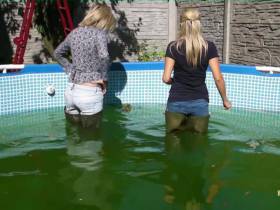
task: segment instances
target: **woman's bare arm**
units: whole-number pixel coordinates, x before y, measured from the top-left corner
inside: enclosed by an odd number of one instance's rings
[[[172,79],[171,76],[175,62],[175,60],[171,58],[167,57],[165,57],[165,61],[164,72],[162,77],[162,81],[167,84],[171,84],[172,83]]]
[[[213,58],[209,60],[209,64],[212,71],[213,76],[215,81],[216,86],[219,92],[223,102],[225,109],[230,109],[232,105],[231,104],[227,97],[225,84],[222,73],[221,74],[218,58]]]

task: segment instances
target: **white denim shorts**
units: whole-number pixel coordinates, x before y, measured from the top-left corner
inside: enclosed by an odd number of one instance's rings
[[[80,85],[70,83],[66,89],[65,94],[65,111],[66,113],[76,115],[76,114],[87,115],[92,115],[102,111],[103,107],[103,101],[104,95],[102,91],[101,87],[95,87]]]

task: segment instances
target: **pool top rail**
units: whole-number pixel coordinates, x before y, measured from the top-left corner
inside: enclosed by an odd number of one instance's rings
[[[0,65],[0,76],[8,76],[22,74],[27,74],[48,73],[63,73],[63,68],[58,64],[35,64],[15,65],[10,64],[6,65]],[[251,66],[231,64],[221,64],[220,66],[223,73],[244,74],[251,75],[275,77],[280,77],[280,67],[258,66]],[[164,70],[164,62],[121,62],[123,63],[118,62],[114,62],[111,67],[110,71],[143,71]],[[209,67],[207,71],[210,71]]]

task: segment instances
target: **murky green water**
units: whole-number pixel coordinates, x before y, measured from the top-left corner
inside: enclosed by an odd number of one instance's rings
[[[212,107],[212,114],[208,135],[202,136],[188,133],[166,136],[164,128],[164,106],[158,105],[133,105],[131,112],[124,112],[118,108],[109,106],[105,109],[102,127],[99,131],[92,134],[82,128],[66,125],[62,110],[52,110],[27,114],[0,117],[0,210],[7,210],[163,210],[175,210],[179,209],[190,210],[200,210],[204,209],[219,210],[280,210],[280,114],[253,112],[235,109],[228,112],[218,108]]]

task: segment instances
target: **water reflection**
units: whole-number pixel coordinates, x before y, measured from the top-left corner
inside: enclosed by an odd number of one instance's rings
[[[86,130],[80,127],[66,125],[61,109],[49,113],[42,112],[2,117],[0,124],[0,163],[1,209],[24,209],[83,210],[87,209],[96,210],[112,209],[117,210],[175,210],[198,209],[225,210],[248,209],[261,210],[265,209],[278,210],[280,205],[278,193],[280,186],[279,178],[280,174],[279,164],[279,128],[271,124],[258,128],[256,123],[247,120],[233,112],[216,113],[212,114],[208,136],[197,136],[191,133],[181,133],[165,136],[164,129],[164,117],[161,113],[164,108],[157,106],[132,106],[132,111],[124,113],[120,108],[106,107],[100,129],[94,130],[90,129]],[[267,122],[271,119],[276,123],[276,118],[267,117],[263,122]],[[264,134],[261,129],[267,129]],[[256,131],[252,134],[253,127]],[[262,133],[263,137],[257,133]]]
[[[168,203],[176,207],[176,209],[197,210],[208,209],[219,190],[219,186],[218,182],[214,183],[208,183],[208,177],[205,177],[206,163],[206,159],[209,147],[208,139],[207,135],[184,132],[175,134],[173,133],[166,136],[167,167],[164,174],[165,180],[165,192],[164,200]]]
[[[115,173],[113,165],[120,163],[123,157],[122,153],[122,143],[126,136],[126,131],[124,127],[126,120],[124,115],[118,108],[108,107],[102,118],[95,122],[97,126],[84,126],[66,121],[67,147],[67,153],[69,158],[70,166],[68,169],[63,169],[62,175],[73,172],[73,176],[69,177],[72,188],[71,190],[75,195],[73,199],[74,205],[79,209],[104,209],[109,210],[117,209],[119,205],[122,196],[120,184],[120,177]],[[69,181],[62,180],[65,183],[69,183]],[[74,172],[78,169],[78,172]]]
[[[67,145],[67,153],[70,159],[70,163],[74,166],[82,168],[88,170],[93,170],[97,169],[99,165],[102,160],[102,142],[100,141],[101,129],[101,124],[102,116],[101,112],[98,116],[93,116],[91,120],[87,117],[83,119],[83,123],[79,122],[77,123],[74,119],[69,116],[66,116],[66,126],[65,126],[67,138],[66,147]]]
[[[207,135],[195,134],[187,132],[183,132],[174,134],[167,134],[165,137],[165,148],[166,156],[151,155],[150,152],[142,153],[129,149],[128,135],[131,131],[127,129],[127,115],[117,108],[108,108],[102,120],[102,123],[96,128],[87,129],[77,124],[71,124],[67,123],[66,129],[67,137],[67,152],[70,164],[69,168],[63,171],[63,183],[73,183],[68,186],[74,194],[72,200],[77,209],[82,209],[87,208],[112,210],[123,209],[143,209],[151,207],[156,210],[169,209],[198,210],[207,209],[211,209],[211,205],[221,186],[220,181],[206,176],[207,164],[207,156],[209,156],[209,144]],[[147,137],[144,130],[142,135],[139,132],[139,137],[145,137],[141,144],[148,144],[153,137]],[[65,173],[72,174],[66,182]],[[130,167],[131,160],[137,167]],[[155,170],[157,166],[157,173],[148,173]],[[139,170],[147,172],[140,175]],[[160,147],[157,143],[154,147]],[[139,176],[133,176],[136,172]]]

